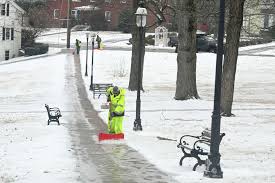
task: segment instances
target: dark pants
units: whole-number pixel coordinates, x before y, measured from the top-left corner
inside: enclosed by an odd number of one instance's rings
[[[75,48],[77,49],[77,53],[79,56],[80,48],[80,47]]]

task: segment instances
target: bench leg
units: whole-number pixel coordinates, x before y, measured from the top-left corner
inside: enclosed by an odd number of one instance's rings
[[[182,166],[182,164],[183,160],[187,157],[193,157],[190,155],[184,155],[180,160],[179,165]]]
[[[47,125],[48,124],[49,126],[50,122],[55,121],[59,124],[57,125],[60,125],[59,119],[54,120],[50,120],[49,118]]]
[[[196,158],[198,162],[194,165],[193,170],[194,171],[196,171],[197,166],[201,166],[201,165],[205,164],[205,160],[201,160],[198,156],[196,157],[194,158]]]
[[[182,166],[182,161],[183,163],[184,158],[188,157],[192,157],[192,155],[188,153],[187,153],[183,150],[182,150],[184,154],[184,155],[180,160],[179,165]]]

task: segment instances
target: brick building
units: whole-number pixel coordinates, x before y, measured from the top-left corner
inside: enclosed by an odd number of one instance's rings
[[[48,8],[49,13],[52,17],[53,22],[52,23],[53,25],[51,26],[54,26],[64,19],[68,18],[67,17],[68,4],[68,0],[46,0],[46,1]],[[72,10],[71,12],[73,17],[76,17],[78,12],[75,8],[78,7],[90,5],[90,0],[72,0],[72,2],[71,6]]]
[[[125,10],[131,10],[133,6],[133,0],[72,0],[71,9],[72,7],[72,16],[75,18],[79,17],[81,14],[87,16],[85,15],[91,14],[96,11],[99,12],[100,16],[104,16],[104,18],[105,22],[101,22],[107,24],[106,29],[107,30],[117,30],[118,26],[120,13]],[[55,25],[59,24],[61,18],[62,19],[66,19],[67,16],[68,0],[47,0],[47,4],[49,8],[49,10],[55,23]],[[155,20],[155,17],[151,14],[149,12],[148,19],[147,17],[148,24],[152,24]],[[79,24],[84,24],[84,22],[80,20]]]
[[[105,2],[100,8],[104,11],[105,19],[108,23],[108,29],[110,30],[114,30],[116,29],[119,22],[119,17],[121,12],[128,9],[128,10],[132,9],[132,0],[105,0]]]

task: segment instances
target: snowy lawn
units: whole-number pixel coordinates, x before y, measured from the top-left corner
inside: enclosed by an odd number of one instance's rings
[[[68,151],[70,148],[70,138],[67,132],[66,127],[60,126],[57,127],[54,123],[46,127],[45,116],[37,117],[39,114],[23,114],[25,113],[5,114],[0,114],[1,119],[0,130],[0,142],[1,146],[0,153],[1,157],[0,178],[1,183],[17,182],[24,183],[29,183],[35,180],[42,183],[51,182],[65,182],[66,179],[69,182],[76,179],[77,174],[74,173],[75,163],[70,151]],[[34,123],[34,118],[38,122]]]
[[[44,105],[45,103],[64,108],[61,106],[64,102],[64,92],[55,89],[65,82],[64,76],[65,74],[65,66],[66,60],[64,54],[53,57],[38,58],[18,63],[3,65],[0,66],[0,100],[1,102],[0,109],[0,183],[18,182],[23,183],[29,183],[33,182],[46,183],[74,182],[79,174],[75,173],[76,164],[71,147],[70,136],[66,126],[68,122],[63,117],[60,127],[54,122],[48,126],[47,121],[48,117]],[[10,62],[19,62],[19,58],[10,60]],[[55,65],[55,67],[50,67],[50,65]]]
[[[190,159],[184,160],[182,168],[178,165],[183,153],[176,147],[178,142],[170,141],[160,141],[155,137],[160,136],[178,140],[184,134],[200,135],[203,128],[210,127],[213,107],[214,79],[216,54],[202,53],[197,54],[197,86],[201,100],[174,101],[177,66],[175,53],[153,53],[147,52],[145,58],[143,84],[145,92],[141,92],[141,117],[143,128],[143,132],[136,132],[132,130],[135,117],[136,92],[127,91],[126,98],[126,114],[124,122],[125,138],[126,143],[140,152],[151,162],[181,182],[260,182],[275,182],[275,153],[275,131],[274,127],[275,121],[275,63],[273,57],[255,57],[243,56],[239,57],[236,79],[233,112],[237,117],[221,118],[221,132],[227,133],[220,146],[221,160],[221,167],[224,173],[224,178],[220,180],[214,180],[203,177],[204,166],[198,167],[196,172],[191,171],[196,160]],[[128,88],[131,59],[131,52],[125,51],[115,51],[95,50],[94,61],[94,83],[113,83],[121,87]],[[90,72],[91,52],[89,52],[89,63],[88,67],[89,77],[84,77],[86,51],[81,52],[82,75],[85,81],[89,97],[102,118],[107,122],[107,110],[99,107],[107,99],[103,96],[99,99],[92,99],[92,93],[88,90],[90,83]]]
[[[94,32],[97,34],[101,37],[102,41],[102,42],[105,46],[109,46],[113,45],[118,46],[127,46],[126,42],[127,43],[129,43],[129,38],[131,38],[131,34],[125,34],[120,32],[100,31],[98,32]],[[56,44],[65,45],[67,41],[67,36],[66,32],[62,32],[65,31],[61,29],[60,31],[57,29],[53,29],[55,30],[50,30],[49,34],[50,33],[58,33],[60,34],[47,35],[41,36],[36,39],[37,42],[53,44]],[[86,39],[86,33],[91,33],[91,31],[78,31],[76,32],[72,32],[71,35],[71,45],[75,45],[75,40],[78,39],[82,42],[81,46],[86,46],[87,37]],[[89,38],[89,43],[91,46],[91,35]],[[95,45],[97,48],[97,44],[95,41]]]
[[[102,44],[103,42],[104,46],[111,47],[131,47],[131,45],[128,45],[131,34],[127,33],[124,33],[116,31],[95,31],[95,33],[99,35],[102,39]],[[66,45],[67,35],[66,33],[67,29],[65,28],[49,28],[51,29],[47,29],[47,31],[43,32],[41,36],[36,39],[37,43],[38,42],[61,45],[59,47],[64,47],[62,45]],[[72,32],[71,35],[71,45],[75,45],[75,40],[78,39],[82,42],[82,47],[86,47],[86,33],[91,33],[91,31],[78,31],[76,32]],[[275,42],[271,42],[271,43],[255,45],[248,46],[244,47],[240,47],[239,50],[242,51],[259,48],[269,46],[275,46]],[[89,37],[89,45],[91,45],[91,37]],[[146,35],[152,35],[152,33],[146,33]],[[97,46],[97,43],[95,43],[95,46]],[[152,48],[153,46],[148,46]],[[161,48],[163,47],[158,47]]]

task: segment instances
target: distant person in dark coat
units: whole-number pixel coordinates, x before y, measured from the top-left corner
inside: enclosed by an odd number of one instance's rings
[[[98,34],[96,40],[98,45],[98,49],[102,48],[101,47],[101,41],[102,41],[99,35]]]

